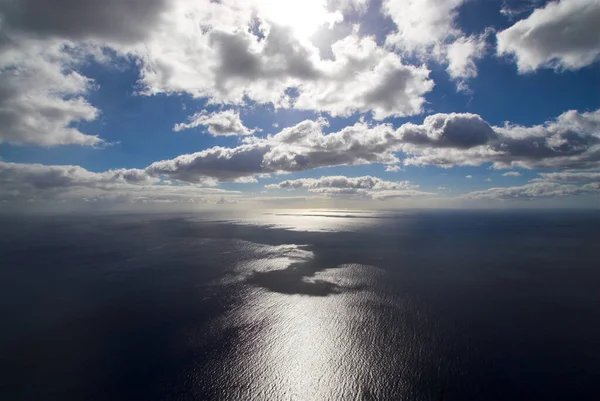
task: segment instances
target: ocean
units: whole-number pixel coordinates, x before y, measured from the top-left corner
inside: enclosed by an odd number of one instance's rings
[[[0,400],[353,400],[600,400],[600,213],[592,211],[440,211],[274,210],[270,211],[36,216],[4,216],[0,218]]]

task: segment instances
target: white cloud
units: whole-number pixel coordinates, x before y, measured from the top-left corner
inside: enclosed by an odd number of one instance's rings
[[[190,122],[176,124],[173,129],[175,131],[182,131],[180,130],[195,128],[199,126],[203,126],[207,127],[207,131],[213,136],[233,136],[240,135],[240,136],[253,134],[256,130],[245,127],[240,118],[239,112],[235,112],[232,110],[225,110],[225,111],[209,113],[201,112],[195,114],[189,118]]]
[[[516,171],[511,171],[503,174],[501,175],[506,177],[508,176],[517,177],[521,176],[520,172]]]
[[[488,34],[487,30],[479,35],[466,36],[458,26],[456,22],[459,7],[466,1],[463,0],[384,0],[382,4],[382,12],[391,18],[396,26],[397,30],[387,35],[386,40],[387,45],[415,55],[424,60],[433,60],[447,65],[447,71],[451,78],[456,81],[458,90],[468,90],[467,80],[477,76],[476,60],[483,58],[486,52],[486,39]]]
[[[355,177],[337,176],[323,176],[317,179],[309,178],[282,181],[280,183],[267,185],[266,188],[273,189],[298,189],[302,188],[306,189],[310,192],[325,195],[332,197],[353,197],[366,198],[380,200],[417,197],[418,196],[430,196],[434,194],[417,190],[418,186],[408,181],[387,181],[376,177],[368,176]]]
[[[464,177],[467,179],[471,179],[474,177],[472,175],[468,175]]]
[[[265,138],[245,137],[245,143],[234,148],[214,147],[197,153],[180,156],[174,159],[155,162],[147,168],[148,173],[190,182],[195,182],[211,177],[224,181],[230,181],[237,178],[269,173],[303,171],[321,167],[378,163],[389,165],[399,163],[398,152],[403,152],[407,157],[402,161],[406,165],[433,165],[448,167],[459,165],[476,166],[491,162],[495,168],[591,168],[600,166],[600,111],[585,113],[570,111],[553,120],[541,125],[530,127],[517,126],[508,124],[502,127],[492,127],[479,116],[467,113],[437,114],[427,117],[421,125],[407,123],[395,130],[388,124],[368,125],[362,121],[329,134],[323,133],[328,121],[321,119],[314,121],[307,120]]]
[[[478,116],[467,114],[440,115],[430,116],[436,124],[426,121],[420,126],[406,124],[398,129],[399,133],[406,132],[403,137],[407,143],[402,150],[411,156],[403,162],[409,165],[435,165],[443,167],[451,167],[457,165],[477,166],[486,163],[492,163],[495,168],[511,168],[515,167],[532,168],[597,168],[600,164],[600,110],[582,113],[572,110],[561,114],[558,118],[536,126],[526,127],[507,123],[502,127],[491,127]],[[460,121],[459,127],[463,125],[464,129],[453,129],[453,125],[447,123],[455,120]],[[432,133],[438,136],[432,138]]]
[[[333,59],[321,59],[318,49],[307,39],[320,26],[332,26],[344,19],[341,11],[328,11],[328,2],[321,0],[282,2],[270,0],[203,2],[187,0],[137,0],[107,3],[78,0],[57,0],[51,4],[41,0],[24,0],[17,2],[1,2],[0,9],[2,43],[0,47],[0,141],[48,146],[71,144],[94,146],[107,145],[103,140],[78,128],[79,123],[95,120],[100,112],[85,99],[96,83],[75,71],[86,57],[94,57],[100,61],[110,61],[102,50],[113,49],[121,56],[134,57],[140,68],[141,94],[188,94],[197,98],[209,98],[211,102],[240,105],[250,101],[273,104],[277,107],[324,111],[337,116],[372,112],[376,119],[413,115],[423,112],[424,96],[434,87],[427,67],[408,65],[396,54],[377,45],[373,37],[359,37],[356,31],[332,45]],[[364,9],[365,1],[337,1],[343,12]],[[177,130],[208,122],[199,116],[200,121],[179,124]],[[217,121],[207,126],[212,135],[222,134]],[[239,135],[249,133],[239,125],[231,128]]]
[[[262,138],[248,137],[246,143],[234,148],[216,147],[192,154],[180,156],[174,159],[155,162],[146,169],[150,174],[166,176],[183,181],[194,182],[211,176],[226,182],[238,178],[262,173],[289,172],[300,171],[329,166],[377,163],[391,164],[399,161],[390,148],[393,130],[390,125],[382,124],[371,127],[365,123],[360,122],[333,133],[325,134],[322,129],[328,124],[324,119],[314,121],[304,121],[294,126],[282,129],[278,134]]]
[[[204,188],[193,185],[161,185],[157,179],[148,175],[144,170],[134,169],[117,169],[98,173],[89,171],[79,166],[58,165],[25,164],[0,162],[0,200],[19,202],[28,201],[74,201],[153,202],[161,201],[184,202],[210,198],[211,196],[236,195],[237,191],[228,191],[216,188]],[[213,185],[209,180],[206,184]]]
[[[564,171],[566,172],[544,173],[539,173],[540,178],[533,179],[536,181],[545,181],[568,182],[573,182],[577,183],[582,182],[600,182],[600,171]]]
[[[397,172],[402,171],[402,168],[400,166],[396,165],[387,165],[385,169],[386,172]]]
[[[493,180],[491,178],[487,178],[483,181],[490,182]]]
[[[16,144],[33,144],[45,146],[65,145],[70,144],[89,146],[101,146],[105,142],[97,136],[83,133],[74,125],[78,122],[95,120],[99,112],[84,97],[93,87],[93,81],[72,70],[78,63],[77,57],[65,51],[61,44],[54,42],[42,44],[26,40],[19,40],[0,47],[0,117],[0,142],[8,142]]]
[[[181,9],[174,10],[172,25],[163,24],[144,46],[124,48],[124,52],[135,54],[142,61],[141,80],[147,94],[164,93],[187,93],[195,97],[209,97],[213,102],[242,105],[248,99],[260,103],[272,103],[277,107],[324,111],[334,116],[348,116],[354,113],[373,112],[374,118],[399,117],[421,113],[425,95],[434,87],[427,67],[404,64],[399,55],[378,46],[373,37],[359,37],[355,32],[331,45],[333,60],[321,60],[318,49],[308,41],[298,37],[291,28],[276,24],[267,19],[257,19],[233,9],[235,29],[221,16],[230,5],[226,3],[200,7],[191,3]],[[257,26],[256,33],[240,30],[240,26]]]
[[[527,18],[517,22],[512,26],[497,34],[499,55],[512,54],[516,57],[517,66],[521,73],[530,72],[543,67],[571,70],[575,70],[591,64],[597,60],[600,55],[600,3],[596,0],[563,0],[554,2],[550,2],[543,7],[537,9]]]
[[[450,77],[458,81],[458,90],[468,90],[466,80],[477,76],[478,72],[476,64],[476,61],[484,57],[486,52],[486,38],[487,34],[483,34],[479,36],[460,37],[446,47],[446,56],[448,63],[447,71]]]
[[[584,186],[568,185],[551,182],[535,182],[520,186],[491,188],[481,191],[476,191],[465,194],[461,196],[462,198],[479,199],[529,199],[543,197],[553,197],[570,196],[593,193],[597,193],[600,189]]]
[[[383,180],[377,177],[369,176],[352,177],[340,176],[323,176],[317,179],[307,178],[283,181],[279,183],[267,185],[267,188],[291,189],[304,188],[308,189],[323,188],[336,188],[359,189],[385,190],[414,189],[419,187],[407,181],[389,181]]]
[[[461,31],[455,26],[455,19],[457,15],[457,10],[464,0],[383,0],[382,5],[382,11],[392,19],[397,27],[398,31],[387,36],[387,42],[401,48],[411,51],[426,51],[427,48],[445,41],[449,38],[459,36]]]

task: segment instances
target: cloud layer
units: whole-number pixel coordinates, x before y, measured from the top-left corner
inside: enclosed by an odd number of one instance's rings
[[[490,163],[496,168],[511,168],[517,166],[525,168],[597,168],[600,164],[600,111],[581,113],[569,111],[562,114],[556,119],[541,125],[529,127],[508,124],[502,127],[492,127],[478,115],[467,113],[436,114],[426,117],[422,124],[407,123],[394,130],[390,124],[370,125],[360,122],[333,133],[324,133],[328,121],[321,119],[314,121],[306,120],[294,126],[282,129],[278,134],[264,138],[249,137],[245,144],[233,148],[215,147],[203,151],[153,163],[145,170],[150,174],[191,182],[198,182],[210,177],[225,181],[260,174],[303,171],[321,167],[378,163],[391,165],[400,162],[401,154],[405,155],[403,163],[407,165],[435,165],[441,167],[450,167],[460,165],[476,166]]]
[[[123,202],[178,202],[218,200],[224,195],[236,195],[236,191],[227,191],[216,188],[205,188],[188,185],[161,185],[157,179],[148,175],[145,171],[137,169],[119,169],[98,173],[89,171],[78,166],[72,166],[8,163],[0,162],[0,201],[14,201],[18,202],[29,201],[82,201],[93,202],[100,201]]]

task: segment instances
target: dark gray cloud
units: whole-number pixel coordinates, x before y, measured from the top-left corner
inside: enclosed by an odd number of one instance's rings
[[[0,15],[2,19],[2,30],[43,38],[54,36],[76,41],[81,40],[99,39],[111,42],[128,43],[142,40],[158,21],[162,12],[166,10],[170,0],[105,0],[99,1],[77,0],[17,0],[19,1],[0,1]]]
[[[418,125],[409,123],[401,126],[398,131],[403,142],[418,145],[427,145],[432,147],[466,149],[479,145],[483,145],[488,143],[498,137],[492,127],[479,116],[474,114],[466,113],[463,114],[455,113],[449,114],[437,114],[426,117],[422,125]]]
[[[193,183],[200,182],[209,177],[213,177],[223,181],[233,181],[234,179],[272,171],[262,165],[265,154],[269,151],[269,146],[265,144],[250,144],[232,148],[215,147],[199,152],[180,156],[174,159],[154,162],[145,169],[150,174],[156,176],[165,176],[170,178]]]

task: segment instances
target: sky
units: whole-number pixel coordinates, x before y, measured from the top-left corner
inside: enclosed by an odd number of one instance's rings
[[[16,0],[0,3],[0,209],[88,208],[93,209],[163,205],[178,207],[339,207],[388,208],[419,207],[534,207],[600,208],[600,0],[523,1],[467,0],[130,0]]]

